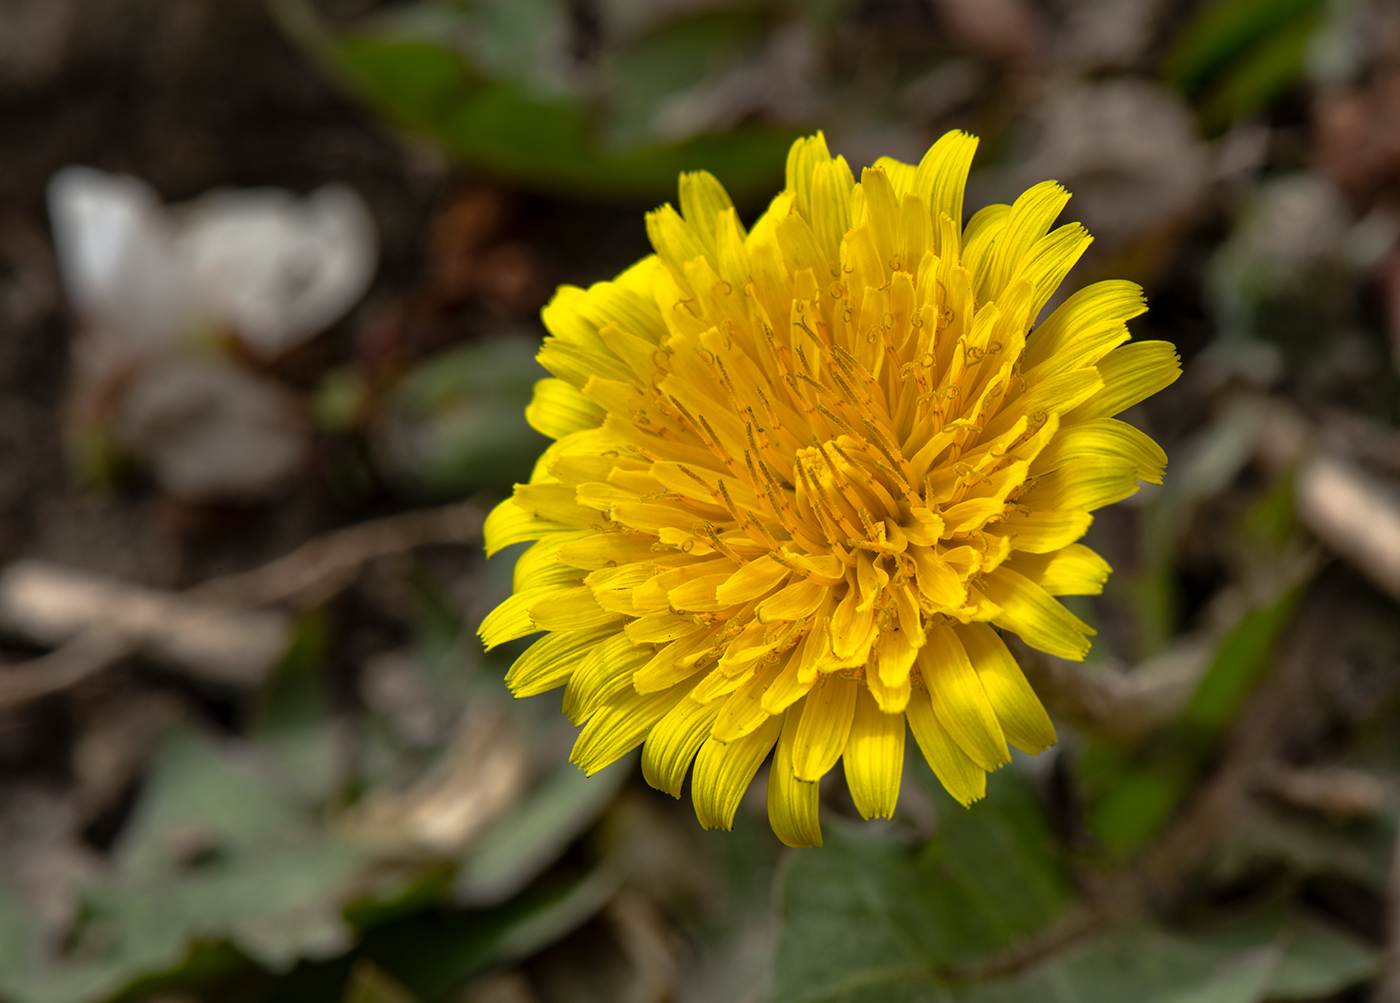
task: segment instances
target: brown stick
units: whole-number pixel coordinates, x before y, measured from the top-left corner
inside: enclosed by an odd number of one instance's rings
[[[81,634],[48,654],[5,668],[0,674],[0,710],[8,710],[67,689],[95,676],[134,651],[133,642],[119,634],[96,629]]]
[[[484,516],[478,507],[468,502],[410,512],[365,522],[312,539],[290,553],[256,569],[215,578],[187,591],[184,596],[193,600],[231,605],[260,606],[292,601],[301,606],[315,606],[346,586],[367,562],[433,544],[470,544],[478,540]]]
[[[141,650],[172,666],[225,684],[256,685],[280,658],[291,632],[284,615],[246,608],[291,601],[305,607],[321,603],[349,584],[366,562],[427,545],[477,541],[484,516],[473,504],[458,504],[377,519],[315,538],[285,556],[251,571],[216,578],[182,594],[147,589],[42,562],[17,562],[0,574],[0,622],[9,630],[38,643],[58,646],[51,653],[0,671],[0,710],[10,709],[69,688],[95,676],[128,655]]]

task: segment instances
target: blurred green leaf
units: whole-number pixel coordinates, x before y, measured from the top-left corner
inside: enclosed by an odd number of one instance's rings
[[[605,867],[582,874],[554,874],[509,902],[488,910],[426,912],[368,934],[358,953],[375,961],[409,989],[425,999],[439,999],[461,983],[491,967],[519,961],[568,934],[597,913],[616,894],[617,877]]]
[[[1274,98],[1302,76],[1308,42],[1323,20],[1326,0],[1223,0],[1206,6],[1180,34],[1163,63],[1163,74],[1171,85],[1196,100],[1203,122],[1211,129],[1222,129],[1263,109]]]
[[[755,49],[761,43],[766,25],[761,10],[733,9],[713,12],[664,25],[619,54],[609,66],[609,82],[613,99],[608,122],[608,140],[621,149],[647,143],[656,131],[667,132],[667,123],[656,118],[665,101],[698,85],[738,61],[745,51]]]
[[[1289,915],[1283,909],[1268,908],[1213,928],[1199,936],[1227,949],[1244,949],[1271,941],[1284,949],[1269,983],[1267,997],[1274,1001],[1322,999],[1374,976],[1379,971],[1380,953],[1373,948],[1329,925],[1302,915]]]
[[[370,389],[364,377],[354,368],[347,366],[328,371],[317,387],[311,403],[317,427],[328,432],[338,433],[347,432],[358,426],[364,417],[370,400]]]
[[[1286,475],[1277,477],[1244,513],[1240,526],[1240,539],[1246,548],[1276,554],[1290,538],[1298,526],[1295,492],[1295,478],[1291,469]]]
[[[342,903],[350,896],[365,861],[359,852],[333,838],[264,779],[248,751],[224,744],[190,727],[169,733],[160,748],[134,814],[114,853],[112,871],[84,886],[82,918],[63,957],[41,962],[37,944],[13,950],[26,958],[0,972],[0,995],[19,1003],[75,1003],[107,997],[138,977],[181,968],[195,945],[226,940],[269,968],[285,968],[301,957],[325,956],[349,947],[350,932],[341,918]],[[0,922],[4,922],[4,903],[0,895]]]
[[[1228,725],[1270,666],[1274,643],[1300,601],[1307,582],[1292,586],[1270,604],[1251,613],[1227,635],[1198,686],[1182,717],[1185,724],[1212,733],[1217,733]]]
[[[275,765],[277,780],[309,807],[324,805],[335,779],[337,748],[335,712],[324,672],[328,641],[326,623],[322,613],[304,615],[297,624],[291,647],[279,668],[257,694],[248,735]]]
[[[435,137],[454,155],[475,166],[522,184],[583,195],[663,198],[673,194],[679,172],[703,168],[714,172],[737,198],[768,188],[779,175],[795,131],[744,125],[722,134],[702,135],[677,144],[653,140],[627,149],[607,146],[595,128],[595,111],[580,99],[541,96],[514,79],[486,80],[457,53],[430,43],[360,33],[340,38],[334,46],[335,58],[373,105],[404,127]]]
[[[1323,15],[1320,9],[1275,31],[1227,71],[1200,106],[1201,119],[1210,129],[1223,129],[1265,109],[1272,100],[1300,80],[1306,68],[1307,51],[1312,38],[1323,23]]]
[[[1113,780],[1110,788],[1089,810],[1090,828],[1107,848],[1123,856],[1146,843],[1164,824],[1190,788],[1195,777],[1193,755],[1176,754],[1174,750],[1164,755],[1151,758],[1146,764],[1134,766]]]
[[[550,440],[528,426],[524,414],[536,381],[546,374],[534,359],[538,344],[524,337],[509,337],[465,345],[424,362],[401,380],[375,427],[374,438],[377,461],[410,491],[454,498],[483,486],[505,487],[528,478],[534,462]]]
[[[1219,0],[1203,6],[1200,12],[1181,32],[1164,61],[1163,72],[1170,82],[1184,91],[1195,92],[1205,87],[1234,64],[1244,54],[1274,33],[1318,12],[1324,7],[1325,0]]]
[[[522,805],[491,829],[468,855],[453,888],[453,899],[465,904],[496,905],[520,891],[563,852],[597,818],[633,772],[635,755],[611,766],[590,778],[571,764],[564,765],[529,794]]]
[[[1223,639],[1177,726],[1135,755],[1114,752],[1111,744],[1099,743],[1092,747],[1084,777],[1090,827],[1105,847],[1118,856],[1129,854],[1156,834],[1193,786],[1220,733],[1228,726],[1248,696],[1270,668],[1274,644],[1300,600],[1307,582],[1294,585],[1268,605],[1250,613]]]

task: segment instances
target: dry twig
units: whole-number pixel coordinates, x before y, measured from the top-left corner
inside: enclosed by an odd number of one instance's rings
[[[1318,455],[1303,465],[1297,476],[1297,502],[1300,515],[1309,528],[1331,549],[1349,561],[1370,580],[1394,599],[1400,602],[1400,501],[1392,490],[1351,463],[1339,457]]]
[[[45,562],[23,561],[8,566],[0,576],[0,628],[35,643],[65,650],[71,643],[78,654],[61,656],[56,664],[69,665],[79,661],[93,673],[91,651],[139,651],[164,664],[218,683],[246,686],[258,683],[283,655],[291,635],[287,616],[278,612],[238,609],[190,600],[173,593],[145,588]]]
[[[135,648],[128,638],[110,631],[93,630],[83,632],[48,654],[7,667],[0,674],[0,710],[8,710],[67,689],[95,676],[131,653]]]
[[[0,572],[0,628],[32,642],[55,647],[54,652],[0,672],[0,710],[64,690],[96,675],[125,656],[139,652],[176,669],[223,684],[250,686],[260,682],[284,654],[291,637],[290,620],[280,612],[248,608],[291,601],[305,608],[325,601],[349,584],[367,562],[427,545],[471,543],[478,539],[484,515],[472,504],[459,504],[383,518],[329,533],[260,568],[215,579],[182,594],[142,587],[39,561],[20,561]]]
[[[244,606],[260,606],[292,601],[301,606],[316,606],[347,586],[366,563],[428,545],[474,543],[479,537],[484,515],[478,507],[468,502],[436,508],[409,512],[365,522],[312,539],[294,551],[259,568],[210,580],[188,591],[185,597],[199,601]]]

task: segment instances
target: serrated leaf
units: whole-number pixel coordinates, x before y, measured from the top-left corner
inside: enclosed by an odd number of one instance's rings
[[[939,835],[919,852],[870,831],[839,824],[829,825],[824,849],[794,853],[782,879],[781,906],[784,922],[773,986],[773,1003],[846,999],[866,986],[895,986],[909,982],[937,985],[940,971],[985,957],[1044,927],[1068,905],[1069,891],[1050,833],[1023,778],[1007,772],[992,775],[988,799],[967,810],[941,799]]]
[[[940,832],[924,850],[909,849],[887,835],[845,825],[829,825],[826,848],[793,854],[781,890],[782,933],[769,1003],[1123,1003],[1258,1003],[1265,999],[1319,998],[1352,986],[1376,972],[1378,953],[1350,936],[1306,918],[1271,909],[1201,931],[1167,931],[1146,920],[1114,927],[1091,939],[1076,941],[1033,967],[974,982],[954,977],[959,969],[993,956],[1054,923],[1068,904],[1069,894],[1053,841],[1023,780],[1001,773],[985,801],[966,812],[941,803]]]

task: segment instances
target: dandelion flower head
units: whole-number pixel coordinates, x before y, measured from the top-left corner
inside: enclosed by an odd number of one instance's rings
[[[1000,636],[1005,631],[1052,655],[1082,660],[1093,632],[1055,597],[1100,592],[1110,567],[1080,540],[1097,510],[1161,479],[1167,457],[1146,434],[1112,417],[1174,381],[1180,368],[1171,344],[1130,341],[1126,322],[1146,309],[1140,288],[1127,281],[1101,281],[1071,295],[1037,324],[1038,315],[1093,238],[1077,223],[1051,228],[1070,196],[1052,180],[963,220],[963,192],[976,138],[951,131],[915,166],[884,158],[856,177],[819,135],[796,141],[787,160],[786,187],[747,232],[720,183],[703,171],[680,178],[680,212],[666,204],[646,218],[654,253],[609,282],[560,289],[542,315],[549,332],[538,359],[555,377],[540,381],[527,416],[552,439],[531,478],[487,518],[487,551],[536,540],[515,565],[513,594],[480,627],[488,646],[544,631],[506,676],[517,697],[564,686],[563,709],[582,728],[571,758],[591,774],[641,745],[645,779],[679,798],[687,772],[697,817],[705,827],[729,828],[741,797],[771,751],[766,800],[772,828],[789,845],[820,845],[818,783],[840,760],[855,807],[867,818],[891,816],[899,793],[907,727],[940,782],[964,805],[984,796],[986,773],[1009,761],[1008,745],[1037,754],[1057,740],[1051,721]]]

